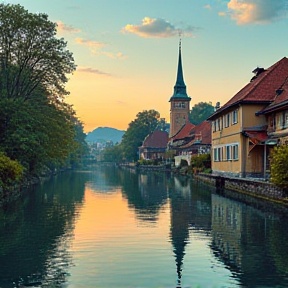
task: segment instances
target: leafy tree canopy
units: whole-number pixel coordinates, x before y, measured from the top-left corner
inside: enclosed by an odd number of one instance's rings
[[[189,113],[189,120],[192,124],[197,125],[201,123],[214,113],[214,108],[212,104],[210,103],[205,102],[201,102],[199,103],[194,105]]]
[[[160,115],[158,111],[152,110],[145,110],[140,112],[136,115],[136,119],[129,123],[129,127],[123,136],[121,144],[123,148],[123,156],[128,160],[137,160],[137,155],[138,149],[142,144],[143,141],[148,134],[153,132],[159,127],[159,123]]]
[[[41,13],[34,14],[29,12],[19,5],[0,3],[0,69],[1,77],[0,92],[2,97],[13,98],[22,98],[26,100],[30,98],[34,90],[41,85],[49,92],[50,97],[54,97],[55,100],[68,94],[64,86],[68,79],[66,75],[74,71],[76,68],[72,54],[66,48],[67,43],[62,39],[56,38],[56,30],[57,24],[48,20],[48,15]]]

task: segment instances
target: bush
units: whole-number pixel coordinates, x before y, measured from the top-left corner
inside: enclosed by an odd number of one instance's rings
[[[278,187],[285,189],[288,189],[288,146],[284,145],[282,145],[278,147],[275,147],[270,157],[271,175],[270,181]]]
[[[208,169],[212,170],[211,169],[211,155],[209,154],[200,154],[202,155],[198,155],[192,156],[191,161],[191,166],[194,173],[200,172],[204,170],[206,171],[210,171]]]
[[[15,160],[11,160],[9,157],[5,156],[3,152],[0,152],[0,190],[5,191],[20,181],[23,175],[23,166],[19,164],[19,162]]]

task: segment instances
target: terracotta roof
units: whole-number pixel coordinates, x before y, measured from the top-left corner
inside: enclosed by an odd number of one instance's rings
[[[279,109],[284,108],[284,104],[286,107],[288,103],[288,76],[285,80],[285,81],[281,87],[279,87],[275,94],[274,100],[270,105],[266,107],[261,111],[257,113],[258,115],[268,113]]]
[[[268,139],[268,136],[266,132],[260,132],[252,131],[250,132],[245,132],[245,136],[247,136],[251,139],[254,139],[261,142],[262,141],[264,141]]]
[[[146,137],[143,142],[142,147],[147,147],[160,148],[164,148],[167,146],[168,140],[168,133],[164,131],[158,130],[155,131],[147,136]]]
[[[195,138],[197,138],[197,135],[201,135],[201,143],[204,144],[211,144],[211,123],[205,120],[201,123],[193,128],[190,133],[190,135],[195,135]]]
[[[193,128],[192,129],[190,132],[189,137],[192,138],[188,143],[186,142],[184,146],[178,147],[182,149],[187,148],[188,148],[193,145],[196,144],[208,145],[211,144],[211,123],[205,120],[201,123]]]
[[[172,141],[183,139],[190,136],[189,135],[189,134],[191,130],[195,127],[195,125],[190,123],[191,122],[189,122],[185,124],[175,135],[170,138],[170,140],[174,140]]]
[[[252,78],[250,83],[245,86],[237,93],[224,105],[207,119],[211,120],[217,115],[224,110],[239,103],[262,103],[268,103],[274,100],[275,96],[275,92],[285,81],[288,75],[288,58],[284,57],[273,65],[267,69],[258,69],[254,70],[255,72],[260,71],[259,75]]]

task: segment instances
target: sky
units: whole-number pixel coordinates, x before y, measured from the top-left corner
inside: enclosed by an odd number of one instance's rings
[[[170,114],[169,100],[173,93],[176,77],[178,59],[179,33],[182,40],[182,64],[187,93],[191,98],[191,107],[200,102],[210,102],[214,105],[218,102],[223,105],[253,77],[252,71],[257,67],[267,68],[288,55],[288,0],[80,0],[11,0],[4,3],[19,4],[32,13],[47,13],[50,20],[58,24],[57,37],[63,37],[67,42],[67,48],[73,53],[77,69],[69,78],[66,88],[70,93],[65,102],[73,105],[79,119],[84,123],[84,132],[89,132],[99,127],[111,127],[126,131],[130,122],[134,120],[139,112],[152,109],[157,110],[162,118],[169,122]]]

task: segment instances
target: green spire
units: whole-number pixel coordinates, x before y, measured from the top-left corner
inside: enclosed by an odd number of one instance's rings
[[[182,65],[181,48],[181,38],[179,41],[179,52],[178,67],[177,74],[176,83],[174,87],[174,93],[170,99],[170,101],[174,99],[181,99],[190,100],[191,98],[187,95],[185,82],[184,81]]]

